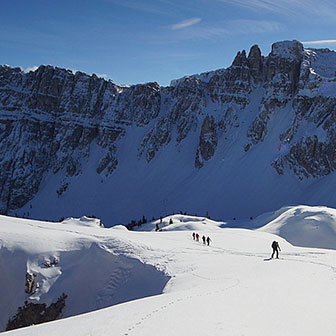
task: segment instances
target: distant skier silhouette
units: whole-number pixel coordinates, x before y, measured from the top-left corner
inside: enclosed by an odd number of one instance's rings
[[[202,236],[203,244],[206,244],[206,237],[204,235]]]
[[[192,233],[193,240],[195,240],[195,232]]]
[[[210,237],[207,237],[206,242],[207,240],[207,246],[211,245],[210,244],[210,240],[211,241]]]
[[[198,233],[196,233],[196,240],[199,241],[199,237],[200,237]]]
[[[279,244],[277,241],[273,241],[272,245],[271,246],[273,250],[271,258],[272,260],[274,256],[275,253],[276,255],[277,260],[279,258],[278,253],[278,251],[281,251]]]

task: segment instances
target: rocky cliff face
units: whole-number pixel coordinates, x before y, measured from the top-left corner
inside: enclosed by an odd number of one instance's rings
[[[119,87],[111,81],[107,82],[94,75],[90,76],[79,72],[74,75],[71,71],[42,65],[37,71],[25,74],[18,68],[3,66],[0,70],[0,102],[1,106],[0,135],[1,155],[0,159],[1,211],[6,212],[10,209],[20,208],[36,194],[43,179],[49,171],[56,174],[63,169],[65,180],[80,174],[85,163],[91,152],[91,147],[93,140],[102,150],[97,162],[96,169],[97,174],[109,175],[118,167],[116,141],[125,134],[125,129],[132,125],[141,126],[156,118],[160,110],[160,87],[155,83],[130,87]],[[60,195],[66,191],[67,182],[65,182],[55,191]]]
[[[134,159],[149,165],[169,148],[175,148],[177,154],[186,146],[193,157],[186,169],[195,174],[216,157],[218,151],[225,159],[232,150],[247,155],[264,143],[274,141],[277,149],[264,158],[278,175],[294,174],[300,180],[330,175],[336,168],[336,52],[325,49],[305,49],[297,40],[274,43],[268,56],[262,56],[258,46],[253,46],[247,55],[245,51],[239,52],[229,68],[175,80],[169,87],[160,87],[156,82],[126,87],[97,77],[50,66],[41,66],[34,72],[24,73],[20,68],[0,67],[0,207],[1,213],[9,213],[28,204],[53,176],[59,177],[51,192],[61,199],[73,181],[80,179],[83,171],[89,168],[104,179],[112,178],[116,171],[125,169],[118,164],[129,153],[121,152],[122,144],[137,134],[133,144],[137,151]],[[231,145],[238,139],[242,139],[243,145]],[[274,127],[280,128],[280,133],[275,136]]]

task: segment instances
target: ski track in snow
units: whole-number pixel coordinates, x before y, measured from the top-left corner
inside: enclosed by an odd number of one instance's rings
[[[208,252],[206,253],[213,254],[217,254],[217,252],[222,253],[227,255],[228,254],[240,256],[251,257],[266,258],[263,260],[273,260],[266,257],[270,257],[270,253],[253,253],[241,251],[236,251],[228,249],[222,248],[217,246],[215,247],[211,247],[214,252]],[[279,257],[279,260],[285,260],[313,264],[326,267],[332,269],[336,274],[336,267],[329,264],[327,264],[319,262],[309,261],[302,259],[295,259]],[[281,253],[280,251],[279,255],[286,256],[301,256],[306,257],[310,255],[324,255],[327,253],[319,252],[296,253]],[[186,248],[186,250],[196,251],[198,249]],[[277,261],[274,258],[273,261]],[[188,252],[184,252],[182,253],[186,253]],[[206,279],[208,278],[203,278]]]
[[[151,323],[151,318],[155,318],[155,314],[159,314],[168,309],[173,309],[176,304],[182,303],[188,300],[192,300],[196,297],[202,297],[220,294],[238,286],[241,283],[239,279],[234,279],[223,277],[207,277],[191,272],[190,274],[195,277],[210,281],[227,280],[234,282],[233,284],[222,289],[207,292],[195,295],[186,295],[182,298],[178,298],[174,300],[170,300],[168,303],[158,307],[142,317],[124,332],[122,336],[127,336],[135,334],[139,328],[147,322]],[[219,253],[227,255],[229,254],[239,256],[250,257],[277,262],[276,259],[262,259],[270,256],[269,253],[252,253],[241,251],[236,251],[219,247],[207,246],[204,245],[200,242],[193,242],[199,245],[195,248],[186,247],[184,251],[179,251],[176,253],[188,253],[198,251],[200,247],[208,248],[202,253],[211,254],[217,254]],[[280,252],[283,257],[281,257],[277,260],[312,264],[324,267],[331,269],[336,274],[336,267],[332,266],[332,265],[305,259],[289,258],[287,257],[297,257],[316,258],[316,255],[324,255],[327,253],[319,252],[295,253],[282,253]]]
[[[175,305],[182,303],[188,300],[193,300],[195,297],[216,296],[233,288],[239,286],[241,280],[237,279],[223,278],[218,277],[212,278],[203,276],[190,272],[195,277],[210,281],[217,281],[222,279],[231,280],[233,284],[222,289],[207,292],[195,295],[186,295],[183,297],[172,300],[165,304],[153,310],[149,313],[145,315],[139,320],[130,327],[123,334],[123,336],[127,336],[131,335],[136,334],[138,328],[144,325],[146,322],[151,323],[151,318],[155,318],[155,314],[159,314],[168,309],[174,309]],[[288,258],[288,256],[293,257],[311,257],[311,255],[321,255],[326,254],[321,252],[308,252],[306,253],[284,253],[280,254],[284,257],[279,257],[279,260],[284,261],[282,260],[293,262],[312,264],[332,269],[333,272],[336,273],[336,267],[325,263],[317,262],[310,260],[301,259],[293,258]],[[212,254],[210,253],[216,254],[219,252],[223,254],[230,254],[240,256],[256,258],[264,258],[270,255],[269,254],[263,253],[259,253],[255,254],[246,252],[239,252],[231,250],[218,247],[211,248],[210,252],[208,251],[205,253]],[[196,250],[198,249],[186,248],[186,250]],[[277,262],[275,258],[270,261]]]
[[[217,247],[217,250],[222,250],[223,252],[221,253],[228,253],[234,255],[249,257],[260,257],[264,258],[270,255],[271,254],[262,253],[256,254],[245,252],[239,252]],[[335,267],[331,265],[318,262],[303,260],[305,259],[295,259],[279,257],[279,260],[293,261],[313,264],[323,266],[332,269],[336,274],[336,267]],[[280,251],[279,255],[286,256],[302,256],[306,257],[311,254],[324,254],[322,253],[307,252],[306,254],[302,253],[281,253]],[[274,259],[270,260],[276,261],[275,257]]]
[[[137,322],[132,326],[128,328],[126,332],[123,333],[123,336],[128,336],[134,334],[137,330],[137,328],[144,324],[148,320],[155,317],[156,314],[160,314],[163,311],[169,309],[173,309],[174,305],[182,303],[188,300],[192,300],[196,297],[200,298],[206,296],[217,295],[236,287],[241,283],[238,279],[234,279],[234,284],[219,290],[207,292],[195,295],[187,295],[182,298],[182,297],[172,300],[166,304],[159,307],[153,310],[148,314],[143,317]],[[204,277],[194,274],[191,275],[204,279],[209,280],[218,280],[218,278],[214,279]]]

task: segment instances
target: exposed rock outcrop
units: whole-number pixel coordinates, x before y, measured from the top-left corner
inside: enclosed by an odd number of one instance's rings
[[[198,148],[196,153],[195,166],[196,168],[200,168],[204,165],[204,161],[209,161],[214,154],[217,146],[217,142],[216,123],[213,116],[207,116],[204,120],[202,125]]]
[[[62,294],[55,303],[51,303],[48,307],[45,303],[41,304],[29,302],[25,301],[24,306],[18,308],[18,310],[15,316],[9,320],[6,327],[6,331],[13,330],[19,328],[26,327],[34,324],[38,324],[55,320],[61,317],[63,311],[65,307],[65,301],[68,295]]]
[[[202,168],[206,162],[212,159],[219,143],[223,144],[224,152],[232,148],[226,142],[244,136],[244,145],[239,147],[249,156],[253,148],[270,139],[274,126],[282,120],[278,158],[266,158],[279,174],[285,174],[289,168],[300,178],[324,176],[334,171],[336,166],[333,148],[336,142],[336,53],[327,49],[305,49],[299,41],[286,41],[273,44],[271,53],[267,56],[262,56],[258,45],[252,46],[247,56],[245,50],[238,52],[231,66],[227,68],[182,78],[174,81],[170,87],[160,87],[156,82],[125,87],[97,77],[50,66],[41,66],[34,72],[25,73],[19,68],[0,66],[0,212],[8,213],[23,206],[35,197],[42,183],[54,175],[61,176],[59,184],[51,191],[61,199],[71,188],[71,181],[81,176],[92,159],[94,173],[107,179],[120,168],[120,150],[127,139],[132,139],[133,146],[137,149],[137,159],[149,163],[168,146],[179,150],[187,143],[193,143],[194,157],[189,169]],[[239,127],[244,125],[245,133],[240,135]]]

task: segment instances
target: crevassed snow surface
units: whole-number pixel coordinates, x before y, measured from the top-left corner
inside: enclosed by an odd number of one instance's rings
[[[7,284],[1,270],[1,298],[8,296],[11,289],[18,287],[16,295],[24,294],[23,288],[26,259],[38,270],[40,257],[58,254],[60,261],[54,271],[54,277],[58,277],[50,286],[49,292],[65,291],[69,295],[65,315],[71,304],[84,304],[88,301],[77,293],[73,294],[71,287],[78,287],[78,292],[87,288],[80,280],[84,276],[95,284],[96,293],[91,298],[90,304],[117,294],[124,297],[132,288],[141,298],[89,313],[41,325],[11,331],[8,335],[121,335],[125,336],[162,335],[336,335],[336,322],[334,318],[336,290],[336,250],[295,247],[282,238],[266,231],[273,230],[282,235],[285,231],[280,229],[293,224],[298,238],[305,229],[305,219],[309,212],[316,220],[314,225],[334,227],[335,209],[303,207],[281,209],[249,222],[251,226],[265,223],[266,227],[255,230],[227,228],[228,222],[217,222],[201,217],[174,215],[143,225],[138,229],[148,232],[130,232],[119,226],[108,229],[79,225],[36,222],[0,216],[1,248],[1,265],[8,260],[10,253],[20,255],[21,264],[7,263],[7,281],[12,272],[22,271],[16,275],[16,283]],[[119,287],[119,291],[113,291],[114,274],[127,281],[127,270],[134,275],[131,286]],[[278,240],[282,249],[279,260],[270,260],[270,245],[273,240]],[[212,238],[211,247],[193,240],[191,236],[193,230]],[[312,235],[303,237],[309,246],[308,237],[316,239]],[[157,223],[160,227],[160,232],[153,231]],[[137,263],[132,270],[127,269],[132,263]],[[142,275],[147,281],[141,282],[141,269]],[[8,310],[2,305],[1,313]],[[154,286],[157,291],[148,292]],[[332,234],[324,230],[325,235]],[[321,236],[316,237],[322,243]],[[170,218],[174,223],[169,225]],[[101,281],[100,288],[96,283]]]

